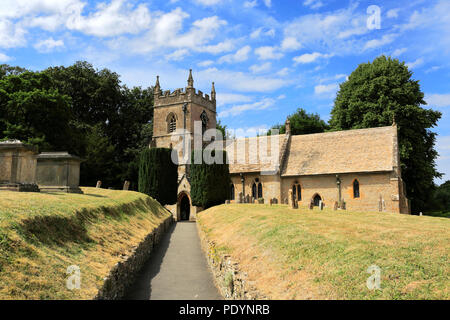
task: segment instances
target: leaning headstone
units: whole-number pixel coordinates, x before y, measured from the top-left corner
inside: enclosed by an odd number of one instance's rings
[[[243,193],[241,192],[239,192],[238,197],[238,203],[243,203]]]
[[[312,210],[313,210],[314,206],[314,203],[312,199],[309,205],[309,209]]]
[[[334,204],[334,209],[333,207],[334,211],[336,211],[338,210],[338,205],[339,207],[337,200]]]
[[[245,198],[245,203],[248,203],[246,204],[250,203],[250,196],[247,194]]]
[[[96,188],[101,188],[102,182],[101,181],[97,181]]]
[[[272,206],[273,204],[273,199],[270,199],[269,201],[269,205]]]
[[[324,209],[324,202],[322,201],[321,200],[319,206],[321,211],[322,210]]]
[[[125,181],[124,184],[123,189],[124,191],[128,191],[129,190],[130,182],[131,181]]]

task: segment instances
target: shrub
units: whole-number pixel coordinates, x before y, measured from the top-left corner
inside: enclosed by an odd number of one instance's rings
[[[178,172],[177,165],[172,161],[171,157],[172,149],[164,148],[151,148],[149,149],[145,149],[140,153],[139,172],[139,182],[138,184],[139,192],[144,193],[159,201],[161,205],[175,204],[177,200],[178,178]]]
[[[191,189],[191,197],[193,205],[205,208],[205,209],[216,205],[223,204],[229,197],[231,191],[230,188],[231,182],[229,170],[229,166],[225,160],[227,159],[225,150],[223,153],[224,164],[207,164],[203,162],[200,164],[194,164],[194,152],[192,158],[190,171]]]

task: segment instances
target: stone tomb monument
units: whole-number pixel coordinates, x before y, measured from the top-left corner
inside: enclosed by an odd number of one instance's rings
[[[28,146],[17,140],[7,140],[9,141],[0,142],[0,190],[15,191],[33,191],[38,192],[39,190],[36,184],[36,164],[37,152],[35,148]]]
[[[71,155],[67,152],[45,152],[40,154],[37,158],[36,180],[42,192],[50,192],[84,193],[79,187],[80,171],[80,165],[83,160],[78,157]]]

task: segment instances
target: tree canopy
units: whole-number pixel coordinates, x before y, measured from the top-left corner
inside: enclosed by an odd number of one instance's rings
[[[435,159],[438,155],[434,147],[436,134],[429,129],[436,126],[441,116],[440,112],[422,107],[425,103],[424,98],[424,93],[421,91],[419,81],[412,79],[412,73],[404,63],[389,57],[381,56],[370,62],[361,64],[356,68],[345,82],[341,84],[331,114],[330,125],[333,130],[343,130],[375,127],[392,125],[394,119],[398,126],[399,142],[402,176],[406,184],[407,196],[411,200],[413,212],[418,212],[423,209],[434,188],[434,178],[442,176],[436,169]]]
[[[288,116],[290,122],[291,130],[291,134],[296,135],[306,134],[319,133],[326,131],[329,127],[325,121],[320,118],[320,115],[311,113],[307,113],[303,108],[298,108],[296,112]],[[285,124],[279,124],[272,127],[272,129],[278,129],[281,135],[287,132],[286,131]]]
[[[32,72],[19,67],[0,65],[0,139],[19,139],[36,146],[42,151],[68,151],[85,159],[81,166],[80,184],[85,185],[95,185],[96,180],[102,180],[104,186],[109,187],[120,188],[125,180],[131,181],[131,188],[137,190],[139,159],[139,152],[150,144],[152,133],[153,109],[153,88],[143,89],[139,87],[129,88],[121,84],[119,75],[107,69],[98,70],[86,62],[78,62],[71,66],[52,67],[40,72]]]

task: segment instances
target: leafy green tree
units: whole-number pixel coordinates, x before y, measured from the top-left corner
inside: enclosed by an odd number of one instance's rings
[[[330,124],[333,130],[342,130],[386,126],[391,125],[394,118],[398,126],[399,132],[399,144],[402,172],[402,176],[406,184],[407,193],[412,205],[412,211],[416,213],[423,210],[434,188],[434,178],[442,176],[436,169],[435,161],[438,154],[434,148],[436,135],[429,129],[435,127],[441,116],[440,112],[420,107],[426,104],[423,93],[420,88],[419,81],[412,79],[412,73],[404,63],[381,55],[372,62],[360,64],[345,82],[341,84],[331,114]]]
[[[139,192],[147,194],[160,202],[160,205],[175,204],[177,200],[178,178],[178,166],[173,162],[171,157],[172,153],[172,149],[164,148],[147,148],[142,150],[140,155],[139,176]]]
[[[81,169],[92,174],[81,174],[81,185],[95,185],[95,181],[99,179],[103,181],[105,186],[120,188],[125,180],[130,180],[132,189],[137,190],[139,162],[139,152],[149,146],[152,136],[153,104],[153,88],[143,89],[139,87],[131,89],[121,85],[119,75],[107,69],[97,70],[90,64],[86,62],[78,62],[71,66],[50,68],[44,71],[54,80],[56,88],[70,97],[73,114],[72,122],[78,136],[76,147],[76,154],[86,159]],[[107,153],[112,160],[100,163],[96,162],[101,155],[95,153],[97,143],[93,137],[100,137],[104,145],[108,139],[108,144],[115,151]],[[111,161],[115,164],[111,167],[103,166]],[[98,166],[102,166],[104,170],[98,170]]]
[[[289,116],[288,117],[291,127],[291,135],[297,135],[306,134],[319,133],[323,132],[329,129],[329,127],[325,121],[321,119],[318,114],[308,113],[303,108],[298,108],[297,111]],[[278,129],[281,134],[287,133],[286,132],[285,124],[279,124],[272,127],[272,129]],[[269,136],[271,133],[269,130]]]
[[[0,139],[18,139],[24,142],[38,147],[40,151],[57,150],[62,150],[73,151],[73,129],[70,125],[72,110],[70,106],[70,98],[54,88],[52,80],[46,73],[25,72],[10,72],[0,79]]]
[[[205,209],[216,205],[222,204],[229,198],[231,190],[231,182],[229,170],[229,166],[226,162],[227,156],[225,150],[223,153],[224,164],[207,164],[203,162],[200,164],[194,164],[194,156],[195,150],[191,156],[192,162],[190,166],[191,197],[193,205],[205,208]]]

